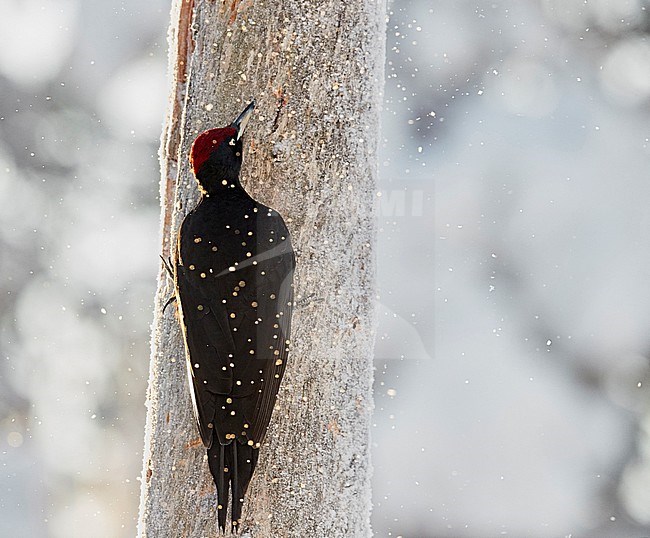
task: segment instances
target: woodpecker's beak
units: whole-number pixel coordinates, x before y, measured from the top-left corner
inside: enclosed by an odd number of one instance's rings
[[[250,118],[255,107],[255,102],[253,99],[250,103],[238,117],[233,121],[232,126],[237,129],[237,140],[239,140],[243,134],[246,128],[248,122]]]

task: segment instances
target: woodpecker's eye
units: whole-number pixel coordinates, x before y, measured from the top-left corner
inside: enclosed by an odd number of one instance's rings
[[[229,145],[234,146],[236,143],[235,139],[234,138],[230,139],[229,144]]]

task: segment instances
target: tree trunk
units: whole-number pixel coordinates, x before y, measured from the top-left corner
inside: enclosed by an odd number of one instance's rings
[[[242,183],[253,197],[279,211],[286,219],[297,254],[292,349],[277,405],[244,506],[242,527],[244,537],[329,537],[370,535],[370,473],[369,447],[375,284],[375,233],[374,210],[379,111],[383,77],[385,12],[383,0],[363,0],[310,2],[306,0],[174,0],[170,38],[171,99],[161,147],[161,191],[163,256],[169,256],[181,221],[198,200],[197,188],[186,158],[194,137],[204,129],[227,125],[252,96],[257,100],[256,112],[246,132]],[[162,312],[163,304],[174,291],[161,265],[155,305],[139,527],[141,538],[216,536],[216,493],[192,414],[184,362],[184,350],[174,307]]]

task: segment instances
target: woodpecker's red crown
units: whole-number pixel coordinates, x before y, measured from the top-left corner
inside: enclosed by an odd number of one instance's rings
[[[228,127],[208,130],[199,135],[195,140],[190,151],[190,161],[194,174],[198,178],[197,174],[203,165],[217,148],[228,139],[229,144],[232,140],[232,145],[240,141],[249,120],[255,107],[255,100],[251,101],[239,116]],[[238,156],[241,157],[241,150]]]
[[[190,163],[195,176],[201,167],[208,159],[213,151],[222,143],[230,138],[237,138],[237,129],[232,126],[222,128],[210,129],[200,134],[195,140],[191,148],[190,155]]]

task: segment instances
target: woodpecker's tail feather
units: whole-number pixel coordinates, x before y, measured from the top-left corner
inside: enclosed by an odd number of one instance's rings
[[[208,451],[208,462],[217,490],[218,510],[218,524],[221,531],[225,532],[229,493],[232,492],[231,515],[231,532],[236,532],[239,528],[244,497],[257,463],[259,450],[246,444],[242,445],[236,439],[228,445],[220,445],[215,436],[212,447]]]

